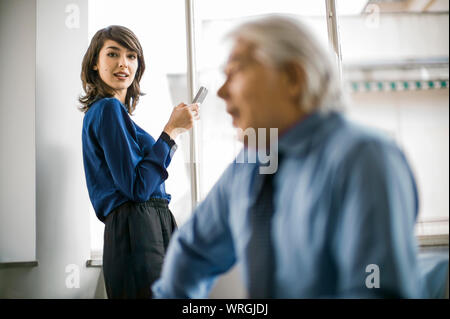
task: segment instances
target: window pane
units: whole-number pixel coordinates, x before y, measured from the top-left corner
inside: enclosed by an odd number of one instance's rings
[[[197,0],[194,14],[195,18],[196,36],[195,42],[196,54],[197,78],[198,86],[206,86],[210,92],[201,109],[201,120],[198,124],[198,143],[200,187],[200,199],[204,198],[226,167],[234,158],[242,147],[235,137],[235,130],[232,126],[231,117],[226,113],[224,101],[217,97],[216,93],[225,80],[222,72],[222,68],[227,59],[230,48],[228,43],[224,41],[224,36],[237,25],[255,17],[274,13],[285,14],[300,19],[309,26],[312,32],[316,34],[324,46],[328,46],[327,25],[325,15],[325,1],[307,1],[277,0],[241,1],[237,0],[221,1]]]
[[[174,106],[183,101],[187,102],[186,75],[186,47],[185,8],[183,1],[95,0],[89,2],[89,34],[90,38],[100,29],[109,25],[122,25],[132,30],[138,38],[143,48],[146,65],[146,70],[140,84],[142,91],[147,94],[141,98],[132,119],[156,139],[158,138],[168,120]],[[183,223],[189,216],[191,211],[190,174],[188,163],[189,140],[187,134],[184,134],[177,139],[178,148],[168,169],[169,177],[166,183],[166,191],[172,195],[170,207],[179,225]],[[102,248],[102,227],[98,227],[93,224],[93,248]]]
[[[392,137],[405,152],[412,167],[418,184],[420,203],[419,221],[416,232],[420,235],[448,233],[449,202],[448,198],[449,186],[449,115],[448,111],[449,95],[448,82],[449,30],[448,1],[392,1],[388,2],[362,1],[358,4],[343,0],[337,0],[343,67],[343,74],[352,102],[348,110],[349,115],[357,121],[382,129]]]

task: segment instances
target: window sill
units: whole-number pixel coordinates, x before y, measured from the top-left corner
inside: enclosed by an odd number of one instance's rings
[[[449,235],[447,234],[441,234],[439,235],[423,235],[417,236],[418,241],[420,247],[441,246],[449,246]]]
[[[36,267],[39,265],[37,259],[36,261],[32,261],[14,262],[0,262],[0,269],[18,268],[31,267]]]
[[[423,235],[417,236],[418,242],[420,247],[428,247],[445,246],[449,246],[449,234],[441,234],[439,235]],[[102,268],[102,257],[100,253],[96,253],[94,257],[86,261],[86,267],[97,268]],[[14,263],[0,263],[0,268],[26,267],[30,267],[37,266],[39,262],[35,261],[36,262]]]
[[[94,259],[90,259],[86,261],[86,267],[95,268],[101,268],[102,266],[102,259],[98,259],[96,258]]]

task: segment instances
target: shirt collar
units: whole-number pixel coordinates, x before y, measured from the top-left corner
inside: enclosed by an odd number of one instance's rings
[[[282,134],[279,138],[279,152],[286,155],[295,155],[300,156],[304,155],[314,147],[324,140],[337,124],[337,122],[343,117],[337,111],[329,111],[325,112],[321,111],[316,111],[306,116],[308,117],[302,119],[287,131]]]

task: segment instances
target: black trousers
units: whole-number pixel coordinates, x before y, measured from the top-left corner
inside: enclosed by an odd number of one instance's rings
[[[127,298],[134,299],[151,298],[151,285],[159,278],[165,254],[172,234],[177,228],[175,219],[168,207],[167,201],[163,199],[152,199],[143,203],[127,202],[113,210],[107,217],[105,221],[103,261],[103,270],[107,295],[109,299]]]

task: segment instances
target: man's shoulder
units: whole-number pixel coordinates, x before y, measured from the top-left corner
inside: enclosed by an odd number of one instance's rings
[[[394,132],[385,131],[378,128],[373,127],[361,124],[342,116],[340,123],[336,131],[331,136],[328,143],[330,148],[342,156],[342,159],[346,159],[349,155],[353,155],[361,151],[369,146],[375,147],[381,151],[392,150],[398,151],[398,147],[395,140]]]

